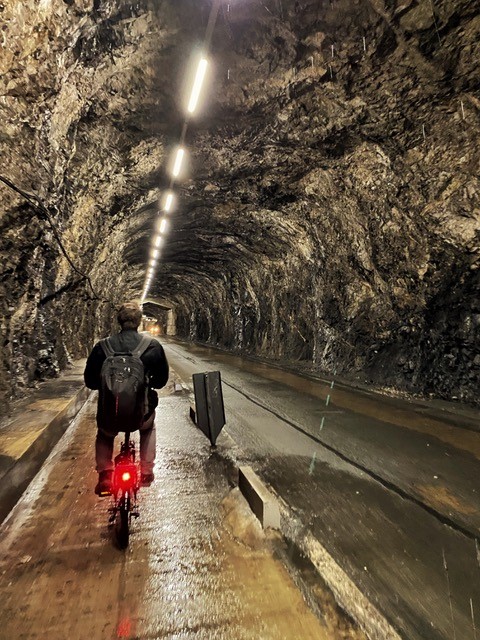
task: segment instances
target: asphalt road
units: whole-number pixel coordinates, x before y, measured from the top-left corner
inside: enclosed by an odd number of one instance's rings
[[[226,430],[236,443],[238,459],[252,465],[299,517],[305,529],[319,541],[404,638],[423,640],[476,640],[480,633],[480,555],[478,538],[480,534],[480,436],[478,414],[444,404],[415,403],[354,389],[335,380],[310,380],[278,368],[203,347],[166,340],[167,357],[186,381],[194,372],[221,370],[227,420]]]

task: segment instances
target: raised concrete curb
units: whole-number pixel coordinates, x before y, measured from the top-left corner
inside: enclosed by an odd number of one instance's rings
[[[370,640],[402,640],[402,637],[385,616],[360,589],[319,541],[308,531],[289,505],[264,483],[250,466],[239,466],[233,450],[236,446],[235,442],[228,433],[224,432],[229,441],[229,447],[223,453],[232,466],[232,472],[238,471],[238,486],[253,512],[261,522],[264,529],[270,527],[279,531],[284,540],[293,545],[310,561],[320,578],[331,591],[335,600],[340,607],[365,633]],[[268,523],[273,509],[273,525]],[[264,519],[265,506],[267,515]]]
[[[305,527],[294,515],[289,505],[278,499],[267,487],[251,467],[242,466],[238,469],[240,490],[264,528],[270,527],[279,531],[284,539],[294,544],[297,548],[310,562],[333,594],[336,602],[362,629],[370,640],[402,640],[402,638],[385,617],[358,587],[324,547],[310,532],[305,533]]]
[[[264,529],[270,528],[280,530],[280,511],[278,503],[273,494],[269,491],[256,474],[251,467],[245,466],[239,467],[239,489],[245,498]]]
[[[292,512],[291,508],[287,504],[282,504],[281,512],[282,528],[281,532],[284,538],[293,543],[309,560],[315,568],[319,575],[332,592],[337,603],[359,626],[365,633],[370,640],[402,640],[402,636],[394,628],[384,615],[358,587],[321,543],[311,532],[306,532],[304,525]]]
[[[0,524],[4,520],[40,469],[54,446],[60,439],[91,393],[84,385],[77,371],[55,380],[48,382],[25,403],[21,407],[10,420],[0,426]]]
[[[243,454],[226,428],[222,433],[228,444],[220,451],[229,465],[233,483],[238,473],[238,486],[253,512],[260,521],[264,529],[270,527],[276,529],[287,542],[294,545],[311,563],[320,577],[331,591],[336,602],[366,634],[370,640],[403,640],[398,632],[363,592],[359,588],[319,541],[310,533],[289,505],[263,482],[250,466],[238,466],[238,459]],[[192,396],[189,408],[191,419],[195,425],[195,404]]]

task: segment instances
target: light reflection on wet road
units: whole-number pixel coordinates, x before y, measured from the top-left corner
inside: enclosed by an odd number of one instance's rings
[[[361,638],[327,631],[308,608],[282,564],[273,558],[260,528],[237,493],[229,485],[222,456],[210,450],[207,440],[188,420],[188,397],[164,394],[157,420],[158,452],[155,483],[140,493],[140,518],[134,522],[129,549],[125,553],[115,548],[107,528],[107,500],[100,500],[92,493],[97,475],[93,472],[94,402],[90,401],[77,419],[75,428],[68,432],[9,519],[2,525],[0,549],[0,606],[1,614],[0,639],[56,640],[146,639],[292,639]]]

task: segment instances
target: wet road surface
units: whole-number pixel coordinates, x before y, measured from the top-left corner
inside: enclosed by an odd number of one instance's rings
[[[203,347],[170,342],[165,349],[170,360],[186,380],[194,372],[218,369],[222,372],[227,419],[227,431],[240,448],[236,455],[250,463],[299,516],[306,530],[314,535],[405,639],[477,640],[480,617],[480,555],[478,537],[480,533],[480,431],[476,414],[453,410],[382,397],[327,382],[314,381],[261,364]]]
[[[140,492],[140,518],[133,523],[129,549],[124,552],[116,548],[107,527],[107,499],[99,500],[92,492],[97,478],[93,468],[95,397],[90,399],[0,530],[0,637],[4,640],[29,639],[74,640],[122,638],[141,639],[291,639],[364,638],[342,622],[338,630],[319,621],[308,608],[283,565],[272,555],[271,546],[235,488],[229,485],[225,459],[217,452],[213,452],[204,436],[188,421],[188,396],[164,391],[157,421],[156,483]]]

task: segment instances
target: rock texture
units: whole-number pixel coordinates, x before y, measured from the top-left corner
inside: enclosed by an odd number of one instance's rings
[[[2,174],[19,188],[38,197],[49,212],[64,247],[79,273],[67,262],[44,214],[11,189],[0,185],[2,197],[1,228],[1,336],[4,347],[0,367],[0,394],[14,396],[34,380],[54,374],[73,357],[84,356],[95,338],[112,328],[115,304],[139,290],[147,246],[135,265],[129,262],[129,249],[152,215],[149,208],[158,195],[159,173],[163,156],[163,143],[153,116],[156,109],[163,127],[166,121],[161,112],[171,113],[173,90],[159,84],[165,48],[171,47],[179,22],[166,7],[161,23],[154,7],[131,3],[82,1],[62,2],[33,0],[29,2],[3,2],[0,6],[4,49],[0,61],[2,84],[0,103]],[[167,37],[164,23],[171,19]]]
[[[480,19],[475,0],[330,0],[246,0],[222,3],[212,43],[213,74],[203,111],[188,127],[189,174],[178,188],[178,203],[151,295],[174,307],[178,335],[311,368],[369,380],[376,384],[477,403],[480,377],[480,182],[478,61],[480,57]],[[95,337],[111,329],[114,305],[123,297],[139,296],[160,194],[167,183],[166,168],[183,121],[182,88],[191,53],[201,40],[212,4],[207,0],[117,2],[32,0],[21,3],[2,0],[3,48],[1,57],[0,142],[4,175],[24,191],[40,197],[79,273],[74,271],[61,252],[45,214],[13,190],[1,185],[1,336],[4,346],[0,372],[0,393],[7,398],[40,377],[53,375],[72,358],[85,354]]]

